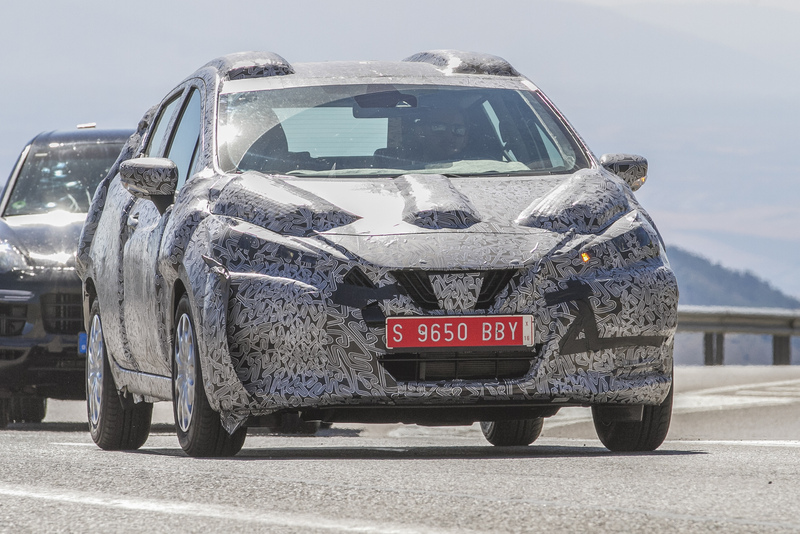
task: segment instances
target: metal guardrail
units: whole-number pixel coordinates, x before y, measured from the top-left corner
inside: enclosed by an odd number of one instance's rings
[[[791,336],[800,336],[800,309],[727,307],[715,306],[695,306],[681,305],[678,309],[678,332],[704,332],[704,359],[706,365],[722,365],[724,361],[724,334],[731,333],[773,335],[773,365],[789,365],[791,361]]]

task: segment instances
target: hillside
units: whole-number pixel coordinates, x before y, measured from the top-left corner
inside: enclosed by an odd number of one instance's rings
[[[735,271],[714,263],[702,257],[675,246],[669,246],[667,251],[670,262],[677,276],[680,292],[680,304],[757,307],[800,308],[800,300],[787,295],[751,273]]]

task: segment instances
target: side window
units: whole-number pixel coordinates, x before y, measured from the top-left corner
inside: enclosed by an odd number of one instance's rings
[[[144,156],[150,156],[157,157],[161,155],[166,145],[167,135],[167,128],[174,113],[175,109],[179,102],[181,93],[179,93],[166,104],[159,115],[152,133],[148,142],[147,148],[144,152]]]
[[[200,91],[194,87],[189,96],[176,125],[173,136],[165,157],[171,159],[177,167],[179,176],[177,186],[179,190],[185,182],[192,169],[198,148],[202,123],[201,116],[201,100]]]

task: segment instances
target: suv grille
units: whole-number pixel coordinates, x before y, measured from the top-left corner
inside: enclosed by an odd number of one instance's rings
[[[521,378],[527,374],[535,357],[535,352],[526,351],[494,352],[452,352],[430,353],[393,353],[382,356],[379,360],[386,370],[398,381],[445,381],[462,379],[467,380],[483,380]]]
[[[427,310],[439,309],[439,303],[428,274],[438,274],[438,271],[409,270],[397,270],[390,273],[419,308]],[[483,275],[480,292],[475,306],[476,310],[485,310],[490,308],[495,301],[498,295],[507,285],[513,277],[516,271],[512,269],[486,271]]]
[[[24,349],[0,349],[0,361],[9,361],[14,360],[21,357],[25,354],[26,350]]]
[[[27,314],[27,305],[23,304],[16,304],[2,303],[0,306],[0,336],[16,336],[21,335],[26,322]]]
[[[41,305],[44,328],[48,333],[57,334],[76,334],[82,331],[83,327],[82,296],[79,294],[54,293],[41,296]]]

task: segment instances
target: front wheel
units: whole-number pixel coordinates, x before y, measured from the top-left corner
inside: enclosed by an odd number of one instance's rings
[[[174,354],[172,370],[173,396],[173,410],[179,441],[182,448],[190,457],[214,457],[233,456],[240,451],[245,441],[247,428],[242,427],[231,435],[222,426],[219,414],[212,409],[207,399],[203,385],[203,376],[198,354],[197,340],[188,295],[183,295],[179,301],[175,317],[174,344]]]
[[[608,421],[603,412],[603,406],[592,406],[592,412],[594,425],[599,438],[605,447],[614,452],[642,452],[655,450],[662,444],[668,433],[671,417],[673,398],[673,392],[671,387],[668,394],[661,404],[653,406],[643,406],[642,421]]]
[[[91,307],[91,324],[88,339],[86,365],[86,385],[87,411],[90,433],[95,443],[101,448],[107,450],[134,450],[140,448],[146,441],[149,435],[152,416],[152,403],[143,402],[137,403],[124,403],[118,392],[111,373],[109,358],[105,345],[99,305],[96,300]]]
[[[534,442],[539,436],[543,427],[543,417],[530,419],[512,420],[480,422],[481,430],[485,437],[492,445],[499,446],[527,446]]]

